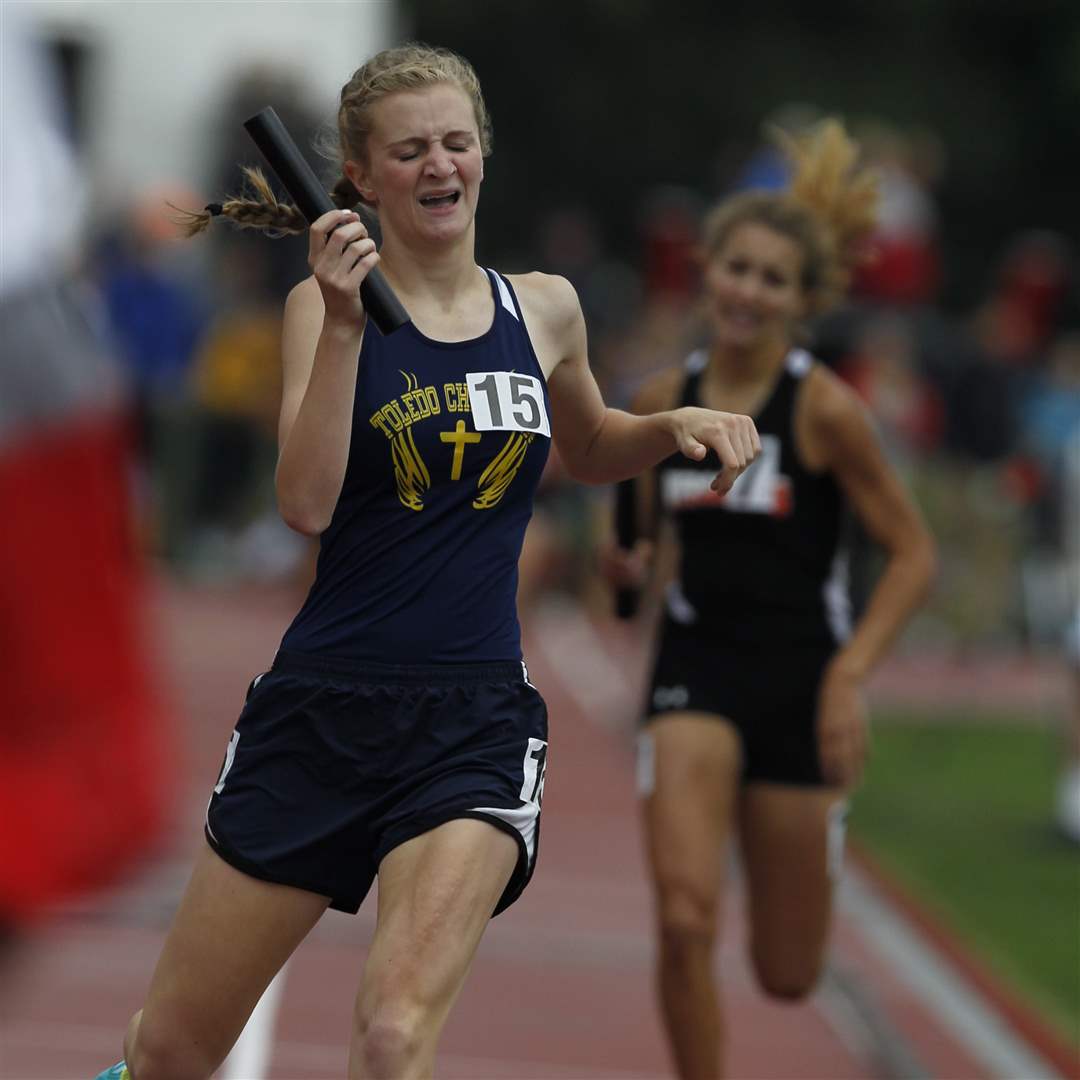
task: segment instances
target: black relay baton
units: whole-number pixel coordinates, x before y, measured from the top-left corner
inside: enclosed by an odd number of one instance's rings
[[[336,208],[308,163],[302,155],[273,108],[266,107],[242,124],[309,224],[325,213]],[[377,267],[371,270],[360,285],[360,292],[364,307],[382,334],[387,335],[412,320]]]
[[[637,539],[637,519],[634,480],[629,479],[617,482],[615,496],[615,530],[617,545],[627,550],[632,549]],[[636,614],[638,606],[638,591],[629,587],[620,587],[615,590],[615,613],[619,619],[630,619]]]

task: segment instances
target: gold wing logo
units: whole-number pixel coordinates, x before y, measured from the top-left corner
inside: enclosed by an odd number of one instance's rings
[[[479,493],[472,503],[473,507],[479,510],[491,508],[499,502],[519,470],[528,448],[535,436],[530,433],[513,432],[509,437],[503,448],[482,473],[477,482]]]
[[[409,426],[396,434],[391,441],[392,460],[397,491],[399,499],[405,507],[418,512],[423,509],[423,496],[431,487],[430,474],[419,452]],[[410,375],[401,370],[406,383],[406,392],[418,389],[418,381],[415,375]]]

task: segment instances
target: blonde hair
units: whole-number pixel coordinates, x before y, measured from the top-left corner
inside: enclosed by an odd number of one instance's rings
[[[340,175],[329,195],[337,208],[354,209],[363,202],[351,181],[342,172],[346,158],[364,160],[372,127],[372,107],[383,98],[396,92],[420,90],[443,83],[458,86],[470,101],[478,129],[481,153],[486,157],[491,153],[493,136],[492,125],[475,70],[466,59],[447,49],[414,42],[379,52],[356,71],[341,90],[335,135],[320,140],[320,150],[337,164]],[[277,199],[260,168],[244,168],[244,173],[250,189],[244,196],[229,197],[198,212],[177,210],[177,221],[189,237],[206,229],[214,216],[224,216],[240,227],[258,229],[277,235],[303,232],[309,226],[297,208]]]
[[[810,314],[819,314],[835,305],[844,296],[855,266],[867,257],[866,240],[875,228],[879,193],[876,173],[858,164],[859,150],[839,120],[829,118],[803,134],[796,137],[776,128],[769,133],[791,163],[793,175],[784,192],[747,191],[726,199],[707,215],[703,229],[704,257],[711,258],[721,250],[737,225],[759,223],[793,240],[803,252],[802,283]]]

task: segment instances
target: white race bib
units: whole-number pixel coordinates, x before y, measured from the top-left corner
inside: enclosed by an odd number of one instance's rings
[[[550,439],[550,426],[545,406],[543,388],[540,379],[527,375],[501,371],[482,373],[467,373],[466,378],[473,422],[476,431],[505,430],[544,435]]]

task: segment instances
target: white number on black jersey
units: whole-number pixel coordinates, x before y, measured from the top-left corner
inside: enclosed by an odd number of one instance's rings
[[[715,474],[703,469],[673,468],[661,472],[661,495],[664,507],[670,511],[714,507],[734,512],[764,514],[781,517],[791,513],[791,479],[780,472],[781,444],[776,435],[761,435],[761,454],[736,480],[727,495],[719,496],[710,488]]]

